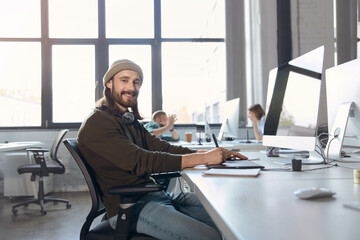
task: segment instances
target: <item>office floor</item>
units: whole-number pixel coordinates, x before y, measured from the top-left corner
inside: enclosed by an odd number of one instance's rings
[[[45,204],[46,215],[41,216],[39,205],[31,204],[26,208],[19,208],[18,215],[13,217],[12,210],[12,205],[25,199],[17,198],[11,198],[3,197],[3,193],[1,191],[0,204],[0,220],[1,236],[7,239],[26,240],[30,239],[39,240],[51,239],[58,240],[74,240],[79,239],[80,230],[90,208],[91,204],[89,193],[87,192],[55,193],[54,196],[69,200],[72,206],[70,209],[66,209],[66,205],[62,203],[55,205],[52,203]]]

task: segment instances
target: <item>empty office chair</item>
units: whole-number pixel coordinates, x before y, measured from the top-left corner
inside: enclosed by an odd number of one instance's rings
[[[22,206],[26,207],[28,205],[32,203],[40,205],[41,209],[41,214],[45,216],[44,204],[48,202],[54,202],[54,204],[61,202],[66,203],[66,208],[68,209],[72,207],[68,200],[47,196],[45,196],[44,187],[43,177],[47,177],[50,174],[65,174],[65,168],[62,162],[57,155],[58,149],[65,135],[69,130],[65,129],[60,131],[57,137],[54,141],[50,153],[50,157],[52,161],[46,161],[47,155],[44,153],[48,153],[49,151],[48,149],[36,148],[31,148],[27,149],[28,155],[29,157],[33,156],[35,160],[35,164],[28,164],[19,166],[17,170],[19,174],[31,173],[31,181],[35,181],[37,175],[39,177],[38,196],[37,198],[32,198],[24,202],[17,204],[12,207],[12,211],[14,215],[17,215],[18,207]]]
[[[117,225],[115,230],[112,229],[108,220],[105,220],[98,224],[90,230],[90,227],[94,219],[101,215],[105,214],[106,211],[102,199],[103,194],[97,181],[93,170],[87,163],[77,146],[77,139],[67,139],[63,142],[77,163],[85,179],[88,186],[92,202],[92,206],[84,224],[83,225],[80,234],[80,240],[96,240],[119,239],[117,240],[126,239],[136,239],[140,240],[155,239],[151,237],[143,234],[133,233],[130,232],[130,224],[133,207],[132,207],[140,197],[150,192],[161,191],[165,186],[158,184],[144,184],[120,186],[109,189],[109,194],[116,194],[120,196],[120,205],[118,214]],[[155,180],[177,177],[181,175],[177,172],[174,173],[153,175]],[[122,209],[123,204],[127,206],[131,205],[131,207]],[[104,215],[102,219],[106,219],[106,215]]]

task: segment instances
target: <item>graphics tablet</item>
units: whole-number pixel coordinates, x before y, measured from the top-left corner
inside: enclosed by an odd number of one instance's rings
[[[206,166],[210,169],[219,168],[223,169],[227,168],[232,169],[252,169],[257,168],[262,169],[265,167],[254,162],[247,160],[236,160],[234,161],[227,161],[224,163],[216,165],[208,165]]]

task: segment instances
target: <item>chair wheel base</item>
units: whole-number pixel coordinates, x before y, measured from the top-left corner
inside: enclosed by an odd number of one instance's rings
[[[16,209],[12,209],[12,212],[14,216],[15,216],[19,215],[17,214],[18,210]]]

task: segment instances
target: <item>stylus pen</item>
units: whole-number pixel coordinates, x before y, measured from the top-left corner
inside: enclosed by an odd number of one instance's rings
[[[212,136],[216,147],[218,148],[219,146],[216,138],[214,133],[212,133]]]

